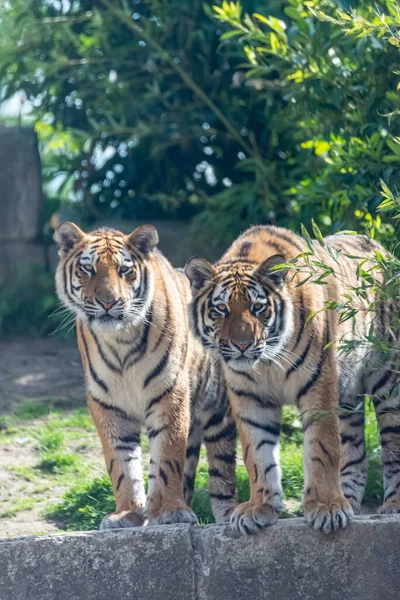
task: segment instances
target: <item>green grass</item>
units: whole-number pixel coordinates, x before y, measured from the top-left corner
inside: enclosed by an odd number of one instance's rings
[[[82,530],[98,529],[101,521],[104,515],[115,510],[115,505],[112,487],[108,475],[104,474],[102,477],[95,478],[88,482],[82,482],[75,485],[65,493],[62,502],[48,509],[45,513],[46,518],[62,522],[68,530],[73,530],[77,531]]]
[[[0,518],[9,518],[17,515],[17,513],[23,511],[30,510],[34,507],[38,500],[34,498],[26,498],[18,500],[13,504],[12,508],[9,508],[5,511],[0,513]]]
[[[53,520],[68,530],[85,530],[98,528],[103,516],[115,509],[112,487],[108,475],[104,473],[104,464],[97,435],[91,418],[86,408],[82,408],[66,411],[60,408],[56,399],[50,408],[48,402],[44,404],[21,401],[15,414],[4,418],[0,424],[0,444],[10,443],[23,445],[30,444],[38,459],[34,466],[20,465],[14,466],[9,469],[21,483],[19,491],[25,495],[5,507],[0,517],[11,518],[23,510],[28,510],[41,505],[43,518]],[[284,409],[282,424],[281,451],[282,482],[285,498],[288,502],[288,508],[283,517],[299,513],[303,484],[303,437],[301,425],[295,409],[289,407]],[[376,420],[372,407],[367,404],[366,425],[366,443],[370,466],[365,498],[366,503],[376,505],[382,497],[382,479],[379,456],[380,446]],[[208,467],[205,450],[202,448],[196,477],[193,507],[201,523],[214,523],[208,491]],[[237,483],[238,496],[240,503],[249,499],[249,483],[239,443],[238,450]],[[149,458],[149,445],[147,437],[143,436],[142,442],[145,469]],[[29,497],[23,489],[25,485],[29,487]],[[51,492],[57,488],[56,496]]]

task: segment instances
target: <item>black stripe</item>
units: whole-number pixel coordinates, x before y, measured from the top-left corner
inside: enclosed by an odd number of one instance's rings
[[[272,463],[272,464],[266,467],[264,471],[264,475],[266,476],[273,468],[277,467],[277,464],[276,463]]]
[[[178,461],[177,460],[173,461],[175,462],[175,466],[179,476],[181,479],[181,467]]]
[[[119,439],[122,443],[132,443],[138,445],[140,445],[140,436],[138,435],[132,434],[134,435],[120,436]]]
[[[228,366],[232,372],[245,378],[252,382],[255,382],[255,378],[251,375],[245,372],[231,369],[228,364]]]
[[[254,471],[254,477],[253,484],[257,482],[258,478],[258,472],[257,465],[255,464],[253,465]]]
[[[186,458],[188,458],[192,456],[198,457],[198,456],[200,452],[200,445],[198,446],[191,446],[187,447],[186,452]]]
[[[254,401],[261,406],[265,408],[277,408],[278,406],[276,402],[272,399],[262,397],[256,394],[242,390],[229,386],[231,391],[238,397],[247,398]]]
[[[149,439],[150,438],[154,438],[167,429],[168,429],[169,426],[167,424],[157,429],[150,429],[148,432]]]
[[[165,462],[170,468],[173,474],[175,474],[175,468],[173,464],[170,460],[165,460]]]
[[[190,491],[192,491],[194,488],[195,481],[193,476],[185,475],[184,479],[185,481],[185,488],[186,488]]]
[[[90,399],[92,400],[103,408],[103,409],[115,412],[119,417],[123,418],[132,422],[136,422],[137,424],[138,420],[134,417],[129,415],[126,412],[119,408],[115,406],[108,404],[105,403],[101,401],[92,395],[89,395]]]
[[[98,386],[102,388],[105,393],[109,392],[108,386],[106,384],[98,375],[93,367],[90,359],[88,347],[86,339],[84,335],[83,328],[82,324],[80,324],[80,331],[82,339],[84,344],[86,356],[90,374],[92,378]]]
[[[176,382],[177,376],[176,378],[172,385],[167,388],[160,394],[152,399],[149,403],[147,407],[145,417],[147,418],[149,415],[152,407],[157,404],[166,396],[173,391]]]
[[[164,470],[160,467],[159,470],[159,474],[163,481],[166,486],[168,485],[168,478]]]
[[[115,461],[115,459],[111,459],[110,465],[108,471],[109,476],[111,476],[111,475]]]
[[[209,468],[208,472],[210,477],[214,477],[223,478],[223,476],[221,472],[218,469],[214,468]]]
[[[215,499],[222,501],[230,500],[233,499],[233,495],[232,494],[214,493],[210,493],[210,498]]]
[[[169,343],[163,356],[159,362],[153,370],[146,376],[143,387],[146,388],[151,381],[156,377],[161,374],[167,365],[171,350],[174,343],[174,338],[173,336]]]
[[[372,395],[373,395],[390,380],[391,377],[393,372],[391,371],[386,371],[384,374],[373,387],[372,390]]]
[[[259,423],[251,419],[244,417],[239,416],[240,421],[249,425],[255,428],[260,429],[273,435],[278,436],[279,436],[280,430],[280,425],[277,423],[273,425],[271,425]]]
[[[275,441],[264,439],[259,442],[256,448],[256,451],[258,451],[262,446],[267,445],[275,446],[277,443],[276,439]]]
[[[318,440],[318,443],[323,453],[331,460],[331,457],[329,452],[322,443]]]
[[[110,362],[106,356],[100,344],[96,334],[95,333],[92,328],[89,328],[90,333],[93,338],[95,342],[96,347],[101,358],[108,368],[114,372],[121,374],[122,373],[122,369]]]
[[[341,473],[344,474],[344,471],[350,467],[361,463],[365,460],[366,456],[365,450],[361,457],[357,459],[355,459],[346,463],[340,470]]]
[[[204,427],[204,431],[205,430],[213,426],[219,425],[224,419],[224,414],[214,414],[207,422]]]
[[[236,460],[236,457],[234,453],[232,454],[217,454],[215,455],[215,459],[216,459],[229,464],[235,464]]]
[[[214,443],[221,440],[222,439],[226,438],[227,439],[231,439],[231,440],[236,438],[236,427],[233,425],[227,425],[226,427],[221,430],[221,431],[214,435],[208,436],[204,436],[204,441],[208,443]]]
[[[302,387],[297,396],[297,403],[299,402],[300,398],[306,394],[313,386],[319,378],[321,374],[324,361],[326,357],[326,352],[322,350],[322,354],[318,363],[316,370],[306,384]]]
[[[145,316],[146,320],[143,330],[142,336],[137,345],[128,352],[123,361],[123,367],[128,368],[139,362],[146,352],[148,339],[153,317],[151,307],[148,311]],[[129,359],[135,355],[135,354],[139,354],[133,360],[129,361]]]
[[[299,329],[296,340],[293,350],[295,350],[299,343],[303,333],[306,322],[306,316],[303,297],[302,293],[299,289],[300,301],[299,322]]]
[[[364,418],[362,418],[357,421],[351,422],[349,424],[350,427],[353,428],[359,427],[364,425]]]
[[[325,466],[325,465],[321,458],[319,457],[312,457],[311,460],[313,462],[317,462],[321,463],[324,468]]]
[[[165,303],[166,301],[165,308],[166,314],[162,332],[157,340],[152,352],[155,352],[158,348],[167,333],[169,333],[170,323],[171,325],[170,303],[168,294],[163,280]]]
[[[400,425],[396,425],[398,426],[387,426],[385,427],[380,430],[380,434],[381,436],[388,433],[399,434],[400,434]]]
[[[348,442],[354,442],[356,439],[356,437],[354,436],[343,434],[341,436],[341,444],[345,444]]]
[[[307,358],[309,352],[312,345],[313,339],[313,334],[311,334],[309,340],[305,349],[301,355],[295,362],[287,371],[286,374],[286,378],[288,378],[292,372],[293,372],[299,368]]]
[[[253,245],[252,242],[246,241],[244,242],[243,242],[239,250],[238,255],[239,257],[244,258],[248,257],[249,253],[250,250]]]
[[[117,485],[116,487],[116,491],[118,491],[125,476],[124,474],[121,474],[118,479]]]

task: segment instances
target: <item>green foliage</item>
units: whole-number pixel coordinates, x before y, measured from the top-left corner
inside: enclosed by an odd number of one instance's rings
[[[319,0],[304,3],[299,0],[290,0],[289,6],[282,6],[279,18],[257,14],[250,15],[242,11],[239,3],[223,2],[221,7],[214,7],[216,17],[231,27],[223,37],[225,46],[240,47],[247,62],[244,66],[247,84],[257,88],[260,102],[274,125],[279,145],[290,128],[291,150],[283,159],[292,163],[294,176],[284,178],[288,184],[284,194],[291,199],[288,217],[298,214],[303,222],[309,222],[314,215],[323,233],[346,228],[366,228],[385,238],[393,235],[394,226],[382,224],[376,212],[380,199],[379,178],[394,188],[399,184],[400,143],[398,121],[395,117],[399,106],[397,65],[399,58],[398,38],[399,22],[399,6],[391,0],[373,6],[365,2],[358,3],[357,8],[349,12],[345,4]],[[271,119],[272,107],[279,104],[280,110],[276,125]]]
[[[55,506],[49,508],[46,512],[46,518],[54,519],[63,523],[68,530],[83,530],[98,529],[102,518],[106,514],[115,510],[115,503],[111,483],[108,475],[105,474],[101,477],[96,478],[88,482],[84,481],[77,484],[67,491],[61,503]]]
[[[115,215],[151,219],[164,215],[195,218],[195,233],[212,242],[228,242],[251,223],[272,222],[298,230],[299,222],[309,223],[312,217],[323,234],[345,228],[374,230],[381,239],[393,237],[395,225],[383,225],[377,212],[380,178],[393,190],[399,185],[400,139],[397,114],[400,104],[398,91],[399,9],[394,0],[384,0],[373,5],[362,0],[352,12],[345,0],[277,1],[266,3],[260,1],[226,2],[213,8],[213,2],[117,0],[76,0],[70,3],[50,3],[45,0],[17,0],[0,6],[0,73],[3,99],[22,92],[35,105],[29,120],[34,122],[41,140],[47,194],[52,198],[75,199],[88,217]]]

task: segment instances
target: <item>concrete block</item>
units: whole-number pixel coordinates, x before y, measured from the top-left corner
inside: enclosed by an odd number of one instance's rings
[[[400,596],[400,516],[358,517],[347,529],[328,536],[314,532],[300,519],[285,520],[253,537],[245,537],[234,533],[226,526],[191,527],[187,525],[166,526],[107,532],[92,532],[0,541],[0,600],[382,600],[398,600]]]
[[[193,554],[188,525],[176,527],[148,528],[76,534],[65,534],[34,538],[23,538],[0,542],[0,600],[194,600],[194,581]]]

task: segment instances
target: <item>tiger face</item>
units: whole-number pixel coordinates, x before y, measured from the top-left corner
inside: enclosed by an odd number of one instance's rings
[[[238,260],[213,266],[205,260],[197,257],[190,259],[185,268],[185,272],[191,283],[194,299],[192,306],[192,322],[195,333],[200,337],[204,346],[217,351],[230,368],[241,371],[253,368],[260,361],[275,360],[289,335],[292,321],[290,299],[285,289],[285,277],[288,270],[274,270],[278,265],[286,262],[282,255],[274,255],[257,266]]]
[[[77,318],[97,327],[120,329],[130,325],[136,325],[144,319],[152,297],[153,280],[148,258],[158,242],[158,234],[153,226],[145,225],[138,228],[128,236],[110,229],[101,229],[85,235],[74,223],[64,222],[55,231],[54,238],[59,248],[60,261],[56,275],[57,292],[64,304],[75,313]]]

